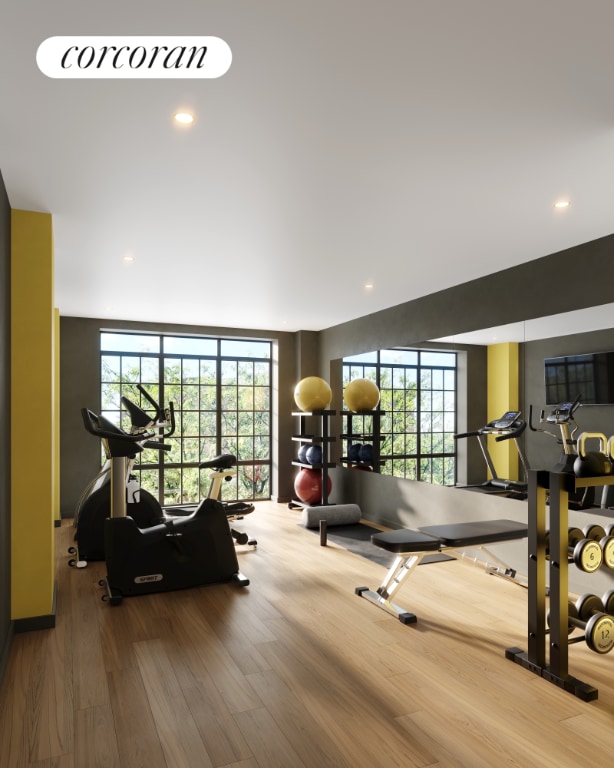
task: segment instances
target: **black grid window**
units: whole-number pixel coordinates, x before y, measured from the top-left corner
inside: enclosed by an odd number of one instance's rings
[[[381,419],[381,473],[441,485],[454,485],[456,468],[454,435],[456,430],[456,354],[452,352],[400,349],[391,349],[343,359],[343,387],[355,378],[369,378],[379,386],[381,396],[379,408],[385,412]]]
[[[143,487],[156,496],[163,506],[192,503],[207,495],[210,483],[209,470],[198,469],[200,463],[221,453],[233,453],[238,459],[238,477],[222,485],[222,498],[226,500],[270,498],[271,444],[271,342],[102,332],[101,337],[101,412],[127,430],[130,426],[128,414],[121,409],[121,397],[126,396],[148,410],[152,409],[135,386],[140,383],[162,406],[174,403],[176,426],[175,433],[164,441],[172,447],[161,456],[155,451],[147,450],[139,455],[135,469]]]

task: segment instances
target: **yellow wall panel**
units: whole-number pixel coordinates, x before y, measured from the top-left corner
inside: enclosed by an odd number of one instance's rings
[[[14,209],[11,214],[11,414],[12,420],[11,443],[11,498],[12,618],[16,620],[49,616],[53,611],[54,579],[53,521],[56,495],[54,416],[55,376],[53,290],[53,249],[52,218],[49,214]]]
[[[519,365],[518,361],[519,351],[518,343],[503,343],[489,346],[487,352],[488,377],[487,418],[489,422],[498,418],[508,410],[518,410],[519,396]],[[493,437],[488,437],[488,446],[496,470],[499,477],[517,481],[519,469],[518,455],[514,441],[510,440],[497,443]]]

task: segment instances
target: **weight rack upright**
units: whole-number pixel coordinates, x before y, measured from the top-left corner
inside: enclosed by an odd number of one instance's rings
[[[506,657],[585,701],[596,700],[599,689],[574,677],[569,674],[568,653],[570,642],[568,634],[568,503],[569,493],[581,488],[614,484],[614,476],[579,478],[567,473],[529,470],[528,494],[528,652],[518,648],[508,648],[505,653]],[[547,555],[547,493],[549,489],[549,559]],[[546,622],[546,600],[548,596],[550,604],[549,619],[549,629]],[[549,564],[549,584],[545,581]]]

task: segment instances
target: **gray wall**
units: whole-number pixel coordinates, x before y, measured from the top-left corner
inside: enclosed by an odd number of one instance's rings
[[[10,355],[11,351],[10,338],[10,257],[11,247],[10,206],[1,173],[0,176],[0,409],[3,423],[0,432],[0,679],[1,681],[8,657],[12,633],[11,610],[11,510],[10,500],[11,488],[11,454],[10,445],[11,423],[10,380]]]
[[[603,238],[569,249],[384,310],[321,331],[319,351],[321,371],[326,372],[331,359],[392,346],[404,346],[452,335],[608,303],[614,301],[614,234]],[[417,265],[407,265],[408,274]]]

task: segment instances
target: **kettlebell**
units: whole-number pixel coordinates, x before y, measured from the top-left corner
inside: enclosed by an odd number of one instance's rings
[[[595,477],[607,475],[611,475],[613,470],[612,462],[608,454],[610,446],[604,433],[590,432],[584,432],[579,436],[577,445],[578,451],[578,455],[574,463],[574,474],[578,477]],[[600,451],[586,451],[585,444],[588,439],[598,439],[600,444]]]

